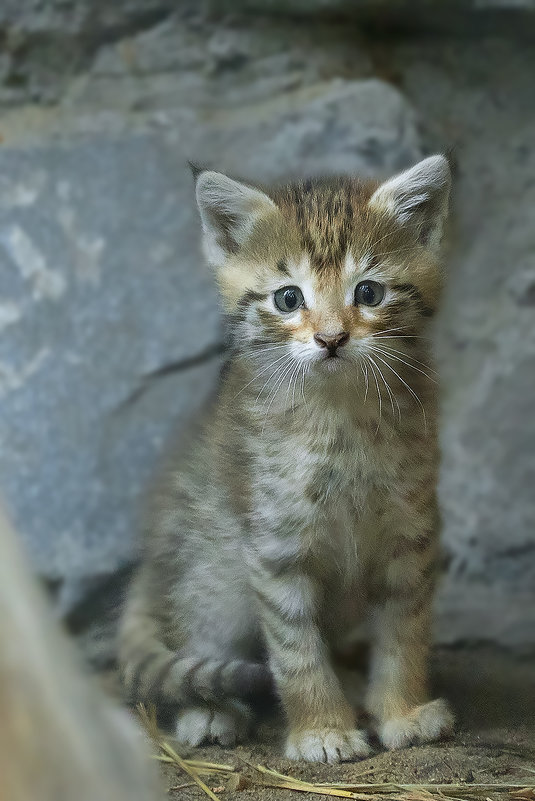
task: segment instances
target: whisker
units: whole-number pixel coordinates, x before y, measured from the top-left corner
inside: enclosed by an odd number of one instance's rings
[[[290,377],[288,386],[286,394],[286,402],[288,402],[289,394],[292,387],[293,382],[294,378],[298,372],[300,367],[299,363],[297,363]],[[295,387],[294,388],[294,392],[292,398],[292,403],[291,410],[295,413],[294,405]]]
[[[283,355],[263,368],[260,372],[257,372],[249,382],[244,385],[232,399],[233,400],[239,396],[242,392],[262,375],[287,356],[290,356],[290,354],[283,354]]]
[[[431,341],[429,337],[417,335],[412,335],[392,334],[394,335],[382,336],[376,335],[372,335],[372,338],[375,339],[417,339],[423,340],[427,342]]]
[[[377,347],[372,350],[377,353],[381,353],[388,358],[392,358],[392,359],[402,363],[425,376],[426,378],[436,384],[438,384],[437,380],[431,376],[426,372],[395,355],[381,348],[377,348]]]
[[[251,346],[251,350],[255,352],[263,352],[263,350],[272,350],[287,347],[287,343],[281,343],[277,344],[271,344],[265,347],[261,344]]]
[[[381,345],[381,348],[385,350],[390,352],[399,354],[424,367],[430,372],[436,375],[438,375],[437,371],[436,371],[427,364],[417,359],[411,355],[387,345]]]
[[[430,337],[426,336],[418,335],[394,334],[393,333],[399,331],[407,330],[410,326],[400,326],[394,328],[383,330],[371,335],[372,339],[400,338],[415,338],[430,341]],[[393,334],[392,336],[384,336],[388,334]]]
[[[295,393],[297,384],[297,380],[298,380],[301,368],[301,364],[299,363],[298,363],[294,378],[293,388],[292,395],[292,409],[295,413]]]
[[[363,366],[361,365],[362,372],[364,373],[365,379],[365,389],[364,404],[366,404],[366,402],[368,394],[369,387],[368,368],[366,361],[364,361]]]
[[[385,334],[392,332],[398,331],[405,330],[409,327],[405,325],[406,326],[401,326],[395,327],[381,331],[376,334],[372,334],[373,337],[376,337],[380,335]]]
[[[415,399],[418,403],[422,411],[424,421],[424,425],[425,433],[427,433],[427,421],[423,404],[420,398],[414,391],[392,366],[387,363],[386,361],[376,354],[378,359],[390,369],[404,385]]]
[[[279,389],[282,385],[285,379],[290,372],[292,368],[293,364],[291,363],[281,368],[282,372],[281,376],[277,379],[275,387],[271,391],[264,405],[264,409],[268,400],[269,400],[269,404],[265,410],[264,417],[267,418],[269,411]],[[262,431],[262,434],[264,430],[265,422]]]
[[[283,369],[288,365],[283,361],[284,362],[272,372],[262,387],[255,399],[255,403],[257,403],[264,390],[274,377],[274,376],[278,374],[280,369],[281,370]],[[289,362],[291,359],[291,354],[287,354],[285,355]],[[276,363],[275,361],[271,366]]]
[[[375,434],[377,435],[380,426],[382,414],[382,400],[378,382],[374,367],[370,360],[370,365],[374,379],[377,391],[378,400],[379,406],[379,419],[376,430]],[[366,357],[369,361],[370,357],[366,353]]]
[[[305,386],[306,376],[308,372],[309,369],[309,365],[304,364],[303,369],[301,387],[301,393],[306,410],[307,408],[308,410],[305,393]]]
[[[253,348],[251,352],[246,354],[249,358],[253,359],[267,352],[271,352],[285,348],[287,348],[287,344],[285,343],[280,345],[275,345],[264,348]]]
[[[391,389],[382,372],[378,365],[374,361],[372,357],[368,357],[373,361],[386,388],[388,393],[391,404],[393,416],[395,416],[394,401],[395,400],[397,406],[399,419],[401,422],[401,412],[399,404],[397,400],[394,396]]]
[[[296,378],[294,384],[294,390],[293,395],[292,402],[295,406],[295,393],[297,389],[297,384],[300,378],[301,378],[302,381],[302,376],[304,376],[305,368],[305,364],[301,362],[299,362],[299,367]]]

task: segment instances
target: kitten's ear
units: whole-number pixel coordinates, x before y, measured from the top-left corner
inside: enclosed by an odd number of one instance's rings
[[[209,262],[215,266],[222,266],[230,254],[236,252],[249,236],[258,220],[277,209],[275,203],[263,192],[233,180],[223,174],[211,171],[202,171],[196,178],[196,198],[200,213],[204,235],[204,249]]]
[[[425,159],[409,169],[382,184],[373,194],[370,201],[370,207],[394,218],[402,225],[414,226],[420,242],[434,252],[439,250],[444,224],[448,211],[451,182],[451,174],[447,159],[440,154]]]

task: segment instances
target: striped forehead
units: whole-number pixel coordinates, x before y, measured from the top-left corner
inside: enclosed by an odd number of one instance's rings
[[[343,272],[346,256],[354,230],[358,208],[363,203],[364,187],[348,180],[339,179],[334,181],[307,181],[288,187],[284,205],[296,222],[301,246],[309,256],[311,270],[319,274],[332,276]]]

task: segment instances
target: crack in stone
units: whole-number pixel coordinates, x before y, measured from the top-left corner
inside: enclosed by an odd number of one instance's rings
[[[141,383],[124,399],[114,408],[113,413],[115,415],[121,413],[126,408],[130,407],[140,399],[150,387],[154,379],[158,379],[196,367],[222,355],[227,350],[227,346],[223,342],[218,342],[197,353],[190,357],[169,363],[141,376]]]

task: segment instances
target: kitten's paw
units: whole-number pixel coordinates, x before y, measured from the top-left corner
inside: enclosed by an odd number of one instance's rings
[[[387,748],[392,750],[402,748],[415,743],[423,743],[435,741],[448,734],[453,730],[454,718],[446,702],[442,699],[438,699],[414,708],[408,716],[388,720],[379,728],[379,734],[381,741]]]
[[[175,728],[176,739],[183,744],[195,747],[204,742],[213,742],[229,748],[247,737],[250,715],[248,708],[242,703],[235,701],[228,708],[222,709],[211,708],[206,706],[189,707],[180,711],[177,716]]]
[[[351,730],[347,731],[327,729],[325,730],[307,730],[290,733],[287,741],[285,753],[288,758],[295,760],[302,760],[310,762],[320,762],[334,764],[344,760],[352,760],[368,756],[371,751],[366,739],[365,733],[359,730]]]

